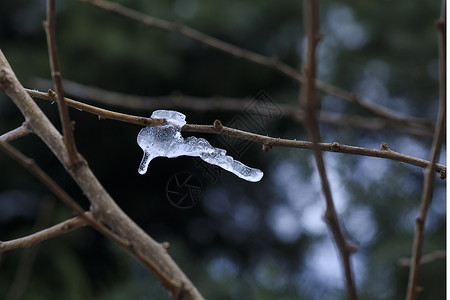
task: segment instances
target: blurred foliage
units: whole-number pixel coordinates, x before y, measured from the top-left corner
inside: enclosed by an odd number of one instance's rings
[[[312,156],[308,151],[276,148],[265,154],[258,145],[251,145],[236,158],[263,170],[266,175],[260,183],[247,183],[224,171],[210,177],[195,158],[158,159],[151,162],[149,172],[143,177],[136,172],[142,154],[136,143],[138,126],[108,120],[102,121],[86,113],[71,109],[71,116],[76,122],[75,134],[79,149],[96,175],[120,206],[145,230],[158,241],[170,241],[169,252],[207,299],[342,299],[345,294],[338,258],[325,225],[321,220],[324,208],[321,191]],[[77,1],[58,1],[57,36],[63,77],[81,83],[124,93],[143,95],[166,95],[175,91],[197,96],[253,97],[264,89],[274,103],[298,103],[298,88],[294,82],[273,71],[213,50],[180,35],[152,29]],[[321,79],[350,91],[355,91],[377,103],[416,116],[436,120],[438,96],[438,64],[437,35],[434,24],[440,13],[440,1],[346,1],[320,0],[320,19],[323,41],[319,44],[318,75]],[[412,237],[422,189],[423,174],[420,168],[380,159],[326,153],[325,157],[335,200],[346,234],[360,247],[353,260],[360,299],[397,299],[405,296],[408,268],[398,266],[398,259],[411,256]],[[24,299],[170,299],[155,278],[129,255],[88,227],[40,244],[29,280],[24,281]],[[220,39],[268,56],[275,56],[296,68],[301,65],[304,39],[301,1],[121,0],[121,4],[152,16],[183,23]],[[7,0],[0,5],[0,46],[25,87],[34,88],[35,78],[50,78],[45,36],[41,23],[45,16],[45,1]],[[49,192],[26,171],[0,152],[0,241],[15,238],[30,233],[42,200]],[[427,159],[432,138],[417,138],[386,130],[376,132],[346,127],[322,126],[323,140],[376,148],[385,140],[393,150]],[[35,161],[78,201],[88,209],[88,202],[54,157],[36,137],[28,136],[12,143]],[[167,201],[165,187],[170,178],[178,172],[191,172],[201,179],[203,187],[200,203],[192,209],[178,209]],[[426,228],[424,253],[445,249],[445,183],[438,181]],[[424,289],[420,299],[443,299],[445,292],[445,260],[438,260],[421,267],[420,284]],[[8,293],[25,250],[16,250],[0,256],[0,298]],[[276,119],[265,127],[263,134],[295,139],[305,139],[303,127],[288,119]],[[4,133],[20,125],[24,118],[3,93],[0,97],[0,132]],[[229,125],[236,118],[249,124],[244,114],[238,116],[219,111],[207,114],[183,110],[189,123],[210,124],[216,118]],[[341,113],[370,114],[336,98],[320,94],[323,108]],[[55,125],[59,127],[56,105],[36,100]],[[237,145],[226,139],[205,134],[207,140],[232,152]],[[69,210],[60,204],[52,224],[70,217]],[[131,112],[150,116],[150,111]]]

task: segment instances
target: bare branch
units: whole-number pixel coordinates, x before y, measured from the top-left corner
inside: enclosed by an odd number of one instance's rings
[[[123,239],[114,234],[90,214],[86,214],[83,208],[82,208],[55,182],[31,159],[27,157],[6,142],[0,141],[0,148],[22,165],[26,169],[31,173],[39,180],[61,200],[79,216],[87,221],[96,229],[119,244],[126,246],[129,244]]]
[[[0,51],[0,87],[13,101],[21,111],[33,132],[41,138],[66,168],[68,172],[76,182],[90,201],[94,219],[105,224],[121,238],[113,240],[123,247],[154,273],[164,286],[175,299],[185,300],[190,299],[203,299],[199,292],[168,254],[166,247],[151,238],[120,209],[92,172],[85,161],[80,157],[81,162],[69,168],[65,156],[65,148],[62,137],[44,114],[24,89],[14,74],[2,51]],[[108,237],[115,238],[112,232],[108,230],[105,234],[111,233]],[[121,244],[123,240],[127,242]],[[0,143],[4,146],[5,142]]]
[[[2,135],[0,137],[0,141],[7,142],[20,138],[27,135],[31,133],[31,131],[27,128],[25,124],[23,124],[23,125]]]
[[[230,136],[255,142],[271,147],[275,146],[284,147],[306,149],[312,149],[312,143],[307,141],[282,139],[251,133],[244,131],[223,126],[199,125],[187,124],[182,127],[182,131],[189,132],[221,134]],[[343,145],[336,142],[331,143],[319,143],[320,151],[334,152],[366,156],[383,158],[397,161],[412,165],[418,166],[424,168],[429,165],[429,161],[399,153],[391,150],[382,143],[383,146],[381,150],[353,146]],[[446,166],[439,164],[435,164],[434,166],[435,171],[441,174],[442,178],[446,178]]]
[[[431,151],[430,156],[430,165],[424,171],[424,181],[419,214],[416,220],[416,225],[414,238],[407,293],[406,300],[413,300],[417,298],[419,290],[418,286],[419,268],[423,245],[424,229],[427,215],[432,199],[434,180],[435,176],[432,167],[439,158],[440,153],[444,137],[446,122],[446,28],[446,1],[443,1],[441,17],[437,24],[439,39],[440,65],[440,101],[439,114]]]
[[[169,109],[176,109],[191,110],[199,112],[223,111],[239,113],[253,101],[251,97],[243,98],[234,98],[218,96],[208,97],[197,97],[183,94],[177,91],[165,96],[141,96],[125,94],[85,85],[71,81],[63,80],[65,92],[72,95],[85,100],[90,100],[104,104],[138,111],[142,110]],[[384,118],[365,117],[356,115],[344,115],[334,112],[322,110],[317,118],[319,122],[341,126],[350,126],[370,130],[375,130],[389,129],[417,136],[433,136],[434,128],[433,124],[411,123],[405,124],[397,122],[393,122],[388,119]],[[304,121],[305,112],[296,105],[277,103],[281,113],[281,117],[289,118],[299,123]],[[50,81],[43,79],[34,79],[33,86],[45,90],[51,85]],[[32,97],[51,99],[46,93],[41,93],[35,90],[32,90],[26,89]]]
[[[431,252],[422,256],[420,260],[421,265],[434,262],[438,260],[445,259],[446,259],[446,251],[444,250],[437,250],[432,252]],[[398,264],[399,266],[406,267],[410,267],[411,262],[411,258],[404,257],[399,259]]]
[[[63,90],[61,74],[58,57],[55,32],[55,0],[48,0],[47,5],[47,20],[43,22],[43,23],[47,37],[48,51],[52,77],[54,86],[57,92],[57,97],[56,95],[63,133],[64,140],[67,151],[67,158],[69,163],[69,167],[79,162],[78,155],[73,134],[73,129],[63,95]]]
[[[100,232],[124,248],[137,256],[148,268],[156,273],[161,280],[163,284],[173,288],[176,292],[180,289],[180,285],[174,282],[158,269],[153,262],[146,257],[142,256],[138,253],[135,253],[129,241],[117,235],[111,231],[90,214],[85,214],[84,210],[44,172],[40,169],[34,161],[25,156],[7,143],[5,142],[0,142],[0,147],[8,154],[24,166],[24,168],[31,172],[35,176],[55,194],[59,198],[77,214],[82,218],[86,219],[87,222]]]
[[[67,194],[44,172],[38,167],[34,161],[26,157],[21,153],[5,142],[0,142],[0,148],[1,148],[20,163],[43,183],[59,198],[67,205],[74,210],[76,214],[87,221],[92,226],[104,235],[134,255],[139,259],[152,271],[159,277],[163,285],[171,290],[172,294],[182,292],[184,289],[183,285],[171,279],[165,274],[161,270],[152,260],[136,251],[130,241],[117,235],[111,231],[98,220],[90,214],[86,214],[82,208]],[[106,214],[112,214],[109,210]]]
[[[32,270],[40,248],[39,245],[22,252],[13,281],[10,285],[5,300],[13,300],[22,299],[27,288]],[[45,196],[41,201],[38,215],[32,229],[32,232],[36,232],[49,226],[54,211],[55,201],[51,197]],[[0,254],[1,252],[1,241],[0,243]]]
[[[291,140],[270,137],[227,127],[220,124],[220,129],[212,125],[206,125],[186,124],[181,130],[185,132],[218,134],[230,136],[259,143],[271,147],[284,147],[304,149],[312,149],[312,143],[307,141]],[[373,149],[340,144],[336,142],[331,143],[319,143],[320,151],[334,152],[365,156],[388,159],[424,168],[429,165],[429,161],[399,153],[391,150],[386,145],[380,149]],[[99,119],[112,119],[143,126],[164,125],[164,119],[154,119],[115,112],[89,105],[65,97],[67,105],[93,114],[98,115]],[[34,97],[53,101],[54,97],[51,92],[47,93],[26,89],[29,94]],[[434,169],[436,172],[440,173],[443,180],[446,176],[446,166],[436,163]]]
[[[27,236],[16,239],[9,241],[0,242],[0,253],[8,251],[19,248],[28,248],[37,244],[43,241],[69,232],[76,229],[84,226],[89,225],[89,221],[85,218],[77,216],[58,224]],[[88,211],[84,214],[90,214]]]
[[[119,4],[101,0],[79,0],[79,1],[88,3],[98,7],[106,11],[126,17],[136,21],[146,26],[160,29],[181,34],[219,51],[266,67],[274,70],[294,80],[300,84],[305,82],[305,77],[293,68],[274,57],[267,57],[225,42],[177,22],[171,22],[146,15],[140,12],[130,9]],[[315,79],[315,88],[346,101],[356,104],[365,109],[377,115],[388,119],[394,122],[414,126],[418,124],[429,126],[430,121],[418,118],[414,118],[378,105],[373,102],[339,88]]]
[[[319,33],[318,8],[315,0],[304,0],[304,10],[305,27],[307,30],[307,38],[308,42],[307,47],[305,63],[303,70],[306,79],[301,90],[301,101],[304,107],[306,116],[305,123],[309,137],[312,142],[312,147],[321,182],[322,188],[326,203],[326,209],[324,217],[332,233],[338,249],[342,262],[342,266],[344,270],[347,294],[347,298],[353,300],[357,300],[357,295],[351,263],[350,257],[352,253],[356,251],[356,248],[347,242],[342,232],[339,220],[336,211],[326,171],[324,159],[319,145],[320,139],[320,131],[316,117],[317,111],[315,95],[316,61],[316,51],[317,45],[320,39]]]
[[[137,11],[130,9],[119,4],[101,0],[81,0],[79,1],[89,3],[106,11],[118,14],[139,22],[146,26],[173,32],[177,32],[190,38],[213,48],[234,56],[240,58],[271,68],[275,69],[281,73],[295,80],[300,82],[304,80],[302,76],[293,68],[279,61],[275,58],[270,58],[262,55],[236,46],[225,42],[203,33],[180,23],[175,23],[149,16]]]
[[[349,92],[342,89],[321,81],[315,79],[316,88],[328,94],[357,105],[374,114],[387,119],[394,121],[399,124],[409,125],[414,127],[418,126],[419,127],[424,126],[429,128],[433,126],[430,120],[408,116],[401,112],[390,109],[377,104],[354,93]]]
[[[99,119],[112,119],[144,126],[162,125],[166,122],[162,119],[155,119],[143,117],[134,116],[122,113],[115,112],[90,105],[67,98],[64,98],[68,106],[97,115]],[[26,90],[30,96],[51,101],[54,101],[56,96],[54,92],[50,90],[46,93],[27,89]]]

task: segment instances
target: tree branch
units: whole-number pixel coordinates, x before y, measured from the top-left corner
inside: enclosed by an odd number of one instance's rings
[[[306,116],[305,123],[309,137],[312,142],[312,148],[320,177],[322,188],[326,203],[326,209],[324,217],[332,233],[341,258],[345,276],[347,296],[349,300],[356,300],[357,296],[350,259],[351,254],[356,251],[356,248],[347,242],[342,232],[340,224],[335,207],[326,171],[324,159],[319,145],[320,139],[320,131],[316,117],[317,111],[315,93],[316,61],[316,51],[317,45],[320,39],[319,33],[318,10],[315,0],[304,0],[304,10],[305,27],[307,30],[307,47],[305,63],[303,70],[306,79],[302,87],[300,95],[301,101],[304,107]]]
[[[26,124],[23,124],[23,125],[2,135],[0,137],[0,141],[4,142],[8,142],[22,137],[27,135],[31,133],[31,132],[26,126]]]
[[[446,259],[446,250],[437,250],[424,255],[423,254],[420,260],[421,265],[434,262],[438,260],[445,259]],[[399,259],[398,264],[399,266],[406,267],[410,267],[412,259],[405,257],[403,257]]]
[[[278,72],[294,80],[300,84],[305,82],[305,77],[293,68],[274,57],[267,57],[220,40],[177,22],[171,22],[146,15],[140,12],[130,9],[119,4],[101,0],[79,0],[79,1],[88,3],[109,12],[135,20],[145,26],[178,33],[197,41],[212,48],[233,56],[239,58],[261,65]],[[353,103],[377,115],[388,119],[394,122],[414,126],[418,123],[423,125],[428,126],[430,122],[424,119],[407,116],[399,112],[380,106],[373,102],[339,88],[315,79],[315,88],[346,101]]]
[[[58,107],[63,133],[64,141],[67,151],[68,166],[70,167],[79,162],[78,155],[73,134],[73,129],[63,95],[63,90],[61,74],[58,57],[55,32],[55,0],[48,0],[47,5],[47,20],[43,22],[43,23],[47,37],[47,41],[51,71],[54,86],[57,93],[56,100],[57,98]]]
[[[195,287],[167,253],[166,247],[152,239],[121,210],[99,182],[86,163],[80,155],[81,162],[69,168],[65,156],[65,148],[62,137],[24,89],[14,74],[2,51],[0,51],[0,87],[13,101],[25,117],[30,127],[46,144],[66,168],[68,172],[77,183],[91,203],[92,214],[95,219],[105,224],[122,239],[127,243],[119,244],[134,256],[145,266],[156,275],[164,287],[168,289],[173,298],[181,300],[194,299],[204,299]]]
[[[69,232],[76,229],[91,224],[87,219],[82,217],[77,216],[58,224],[48,228],[42,230],[27,236],[16,239],[9,241],[0,242],[0,253],[8,251],[19,248],[28,248],[37,244],[43,241]],[[88,211],[84,214],[90,214]]]
[[[22,299],[27,288],[32,270],[40,248],[39,245],[22,252],[13,280],[9,287],[5,300],[13,300]],[[36,232],[49,226],[54,210],[54,201],[49,197],[44,197],[41,202],[39,212],[32,229],[32,232]],[[1,252],[1,241],[0,243],[0,254]]]
[[[312,143],[307,141],[290,140],[266,136],[227,127],[217,123],[219,127],[211,125],[206,125],[186,124],[181,130],[185,132],[218,134],[230,136],[259,143],[268,147],[284,147],[304,149],[312,149]],[[331,143],[319,143],[320,151],[334,152],[357,155],[388,159],[424,168],[429,165],[429,161],[399,153],[391,150],[384,143],[380,150],[340,144],[336,142]],[[164,124],[165,120],[161,119],[154,119],[115,112],[100,108],[67,98],[65,98],[67,105],[96,115],[101,119],[111,119],[143,126],[154,126]],[[54,97],[52,92],[47,93],[26,89],[27,92],[33,97],[53,101]],[[446,176],[446,166],[435,163],[434,170],[440,174],[443,180]]]
[[[219,96],[207,97],[205,98],[186,95],[176,91],[166,96],[141,96],[124,94],[85,85],[71,81],[63,80],[64,87],[66,93],[82,99],[89,100],[112,106],[135,110],[176,109],[190,110],[204,112],[218,111],[233,112],[239,113],[253,101],[251,98],[232,98]],[[434,131],[434,126],[431,124],[413,123],[405,124],[392,121],[383,117],[364,117],[356,115],[344,115],[334,112],[322,110],[317,118],[319,122],[341,126],[350,126],[370,130],[381,130],[389,128],[398,132],[402,132],[416,136],[432,136]],[[296,105],[276,103],[281,112],[280,116],[289,118],[296,122],[303,122],[305,113]],[[34,79],[33,86],[46,91],[50,85],[49,81],[44,79]],[[32,97],[51,99],[44,93],[34,90],[26,89]]]
[[[128,242],[114,234],[90,214],[86,214],[83,208],[78,205],[72,197],[71,197],[55,182],[31,159],[27,157],[6,142],[0,141],[0,148],[23,166],[27,170],[31,173],[39,180],[63,202],[74,211],[74,213],[83,218],[93,227],[103,234],[119,244],[126,246]]]
[[[290,140],[265,136],[227,127],[221,125],[199,125],[187,124],[182,127],[182,131],[189,132],[221,134],[256,142],[266,146],[270,148],[274,146],[294,148],[305,149],[312,149],[312,142],[297,140]],[[318,143],[321,151],[344,153],[365,156],[383,158],[393,160],[425,168],[429,165],[429,161],[399,153],[389,149],[385,143],[382,143],[381,150],[346,145],[342,145],[336,142],[331,143]],[[436,163],[434,168],[436,172],[440,173],[442,178],[446,178],[446,166]]]
[[[432,127],[432,124],[430,120],[405,115],[404,113],[387,108],[377,104],[374,102],[354,93],[349,92],[345,90],[324,82],[315,79],[315,86],[317,89],[353,104],[355,104],[364,109],[376,115],[387,119],[395,122],[399,124],[408,125],[416,127],[419,126]]]
[[[424,181],[419,214],[416,220],[416,225],[412,253],[407,293],[406,300],[413,300],[417,298],[419,291],[418,285],[419,269],[423,245],[424,229],[427,215],[432,199],[434,180],[434,173],[431,166],[438,160],[443,142],[446,123],[446,1],[442,1],[442,10],[441,17],[437,24],[439,39],[440,69],[440,101],[439,114],[431,151],[430,156],[430,160],[431,164],[424,170]]]
[[[139,22],[147,27],[151,27],[172,32],[176,32],[197,41],[210,47],[223,52],[248,61],[274,69],[290,78],[300,82],[305,79],[293,68],[281,62],[275,58],[270,58],[262,55],[236,46],[225,42],[203,33],[180,23],[175,23],[149,16],[137,11],[128,8],[116,3],[100,0],[79,0],[98,7],[106,11],[121,15]]]
[[[164,119],[155,119],[144,117],[134,116],[122,113],[115,112],[90,105],[67,98],[64,98],[68,106],[97,115],[99,119],[112,119],[143,126],[153,126],[166,124]],[[51,101],[54,101],[56,97],[55,93],[51,89],[46,93],[33,90],[25,89],[30,96]]]

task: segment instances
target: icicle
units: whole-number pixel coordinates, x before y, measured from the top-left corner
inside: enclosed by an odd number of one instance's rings
[[[167,124],[160,126],[149,126],[142,129],[139,133],[137,139],[138,145],[144,150],[144,155],[138,170],[139,174],[145,174],[151,160],[156,157],[164,157],[173,158],[181,156],[188,156],[199,157],[206,162],[213,164],[233,173],[239,177],[248,181],[257,182],[264,176],[261,170],[249,167],[227,155],[225,149],[216,148],[210,145],[208,141],[202,138],[190,137],[184,139],[181,134],[181,127],[186,124],[185,115],[176,111],[164,110],[153,111],[152,118],[166,118]]]

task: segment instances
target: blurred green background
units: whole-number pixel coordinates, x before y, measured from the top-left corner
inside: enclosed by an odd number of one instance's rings
[[[275,148],[265,154],[257,144],[244,145],[222,137],[196,134],[225,149],[246,164],[264,171],[264,178],[258,183],[246,182],[225,171],[209,169],[196,158],[154,159],[144,177],[137,172],[142,153],[136,142],[139,126],[110,120],[99,121],[97,116],[71,109],[70,114],[76,125],[75,135],[78,148],[102,183],[125,212],[156,240],[170,242],[170,254],[207,299],[344,299],[345,291],[337,250],[322,218],[325,206],[313,157],[307,150]],[[68,80],[121,93],[145,96],[166,96],[178,92],[211,100],[212,95],[266,103],[275,109],[297,105],[299,88],[294,82],[274,71],[211,49],[178,34],[147,28],[135,22],[77,1],[64,0],[57,3],[57,39],[63,77]],[[435,122],[438,104],[438,53],[435,23],[440,14],[440,1],[319,1],[322,40],[318,49],[318,79],[359,94],[380,105]],[[412,237],[422,189],[423,169],[392,161],[324,152],[333,194],[345,234],[360,248],[352,259],[360,299],[402,299],[406,290],[408,268],[399,264],[399,259],[411,256]],[[130,256],[90,228],[83,228],[31,248],[11,251],[0,255],[0,297],[7,299],[169,299],[167,293],[153,276]],[[267,56],[274,56],[297,69],[301,66],[305,40],[301,1],[122,0],[121,4],[149,15],[185,24],[215,37]],[[71,217],[71,211],[59,202],[25,170],[0,151],[0,240],[8,240],[28,234],[40,227],[56,223]],[[42,24],[45,14],[45,1],[7,0],[0,3],[0,46],[24,87],[44,89],[51,88],[36,79],[50,79],[46,40]],[[384,141],[396,151],[428,160],[432,135],[411,135],[395,128],[378,130],[321,123],[322,141],[376,148]],[[243,126],[258,133],[292,139],[307,139],[303,125],[289,116],[276,115],[262,124],[255,121],[251,113],[218,109],[206,112],[189,109],[189,103],[180,110],[191,124],[211,124],[216,118],[229,125]],[[32,134],[11,143],[33,159],[87,210],[89,205],[83,194],[42,142]],[[446,199],[445,181],[437,180],[426,226],[424,254],[445,249]],[[202,190],[197,206],[180,210],[168,201],[166,191],[169,180],[181,172],[192,174],[199,180]],[[424,289],[419,299],[443,299],[446,291],[445,258],[421,266],[420,284]],[[339,114],[345,121],[350,113],[373,118],[369,112],[332,96],[318,92],[322,110]],[[0,134],[22,125],[23,117],[7,96],[0,94]],[[56,105],[37,99],[39,105],[59,129]],[[151,110],[136,110],[90,102],[104,108],[145,116],[151,115]],[[444,147],[439,163],[446,164]]]

